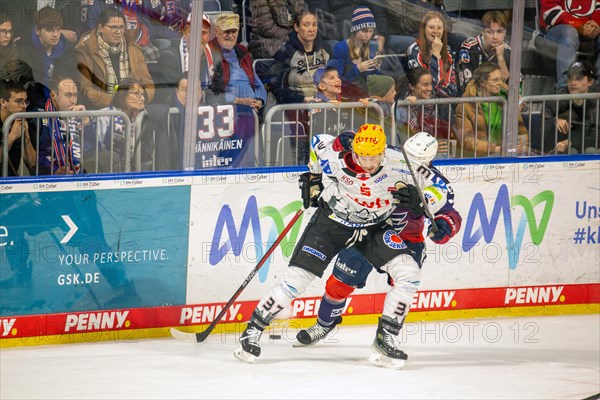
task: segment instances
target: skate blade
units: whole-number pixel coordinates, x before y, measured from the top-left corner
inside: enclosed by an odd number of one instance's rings
[[[234,351],[233,355],[234,354],[235,358],[243,362],[249,363],[253,363],[256,358],[257,357],[253,355],[244,351],[241,345]]]
[[[369,358],[369,362],[374,365],[380,367],[393,369],[400,370],[404,368],[406,361],[401,359],[395,359],[381,354],[377,352],[373,352]]]

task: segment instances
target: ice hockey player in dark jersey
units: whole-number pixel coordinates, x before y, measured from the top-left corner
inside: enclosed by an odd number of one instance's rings
[[[375,339],[372,345],[373,352],[369,361],[375,365],[398,369],[403,368],[408,356],[397,345],[397,338],[410,308],[414,294],[417,290],[421,280],[421,270],[425,257],[425,240],[424,233],[431,228],[423,214],[399,205],[394,210],[388,219],[386,224],[376,231],[373,239],[358,242],[351,247],[343,249],[338,256],[332,274],[326,282],[325,293],[320,304],[317,321],[313,326],[298,333],[296,346],[309,345],[323,339],[341,322],[346,300],[355,289],[364,287],[368,274],[374,269],[381,273],[387,273],[389,281],[392,286],[385,299],[383,313],[379,320]],[[453,207],[454,195],[448,181],[430,162],[437,153],[437,140],[426,132],[420,132],[408,139],[403,147],[414,169],[419,173],[429,177],[431,184],[424,189],[425,197],[435,216],[434,220],[438,229],[430,238],[434,243],[444,244],[459,231],[461,224],[461,217]]]
[[[312,138],[310,172],[301,175],[300,184],[305,209],[312,206],[317,208],[296,246],[287,270],[277,282],[260,301],[240,339],[240,345],[233,354],[242,361],[251,362],[261,354],[260,339],[263,331],[281,310],[289,306],[292,300],[301,295],[313,280],[321,277],[327,266],[341,250],[374,236],[384,225],[398,204],[413,211],[417,215],[423,215],[423,206],[401,152],[396,149],[387,147],[385,134],[380,126],[366,123],[360,128],[351,142],[351,150],[344,150],[347,136],[318,135]],[[418,175],[422,186],[428,187],[434,184],[432,176]],[[442,190],[439,197],[446,203],[445,194]]]

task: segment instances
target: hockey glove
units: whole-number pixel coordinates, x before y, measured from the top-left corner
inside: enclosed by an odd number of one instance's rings
[[[428,234],[433,242],[439,244],[443,244],[449,241],[454,234],[454,225],[453,221],[449,218],[442,216],[435,218],[435,223],[438,229],[436,233],[433,233],[432,226],[430,226]]]
[[[303,203],[304,208],[307,209],[310,207],[317,207],[318,203],[317,201],[320,194],[324,187],[322,183],[322,178],[321,174],[312,174],[307,172],[300,175],[299,181],[299,185],[301,192]]]
[[[419,195],[417,188],[413,185],[410,184],[402,188],[390,192],[396,201],[396,206],[409,209],[411,210],[415,217],[420,218],[424,213],[424,208]]]

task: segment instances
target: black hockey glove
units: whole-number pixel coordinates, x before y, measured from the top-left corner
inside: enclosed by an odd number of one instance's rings
[[[417,188],[413,185],[410,184],[402,188],[390,192],[396,201],[396,206],[409,209],[411,210],[415,217],[420,218],[424,213],[424,208],[419,195]]]
[[[317,207],[318,203],[317,201],[320,194],[324,187],[322,183],[322,174],[314,174],[307,172],[300,175],[299,180],[299,185],[301,192],[303,203],[304,208],[307,209],[310,207]]]
[[[454,231],[452,220],[442,217],[435,219],[435,223],[438,229],[436,233],[433,233],[432,226],[429,227],[428,235],[434,243],[441,244],[448,242],[453,235]]]

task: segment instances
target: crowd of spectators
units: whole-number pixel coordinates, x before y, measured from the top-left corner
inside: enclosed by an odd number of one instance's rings
[[[275,104],[304,104],[355,101],[377,103],[384,111],[387,131],[394,125],[406,137],[423,130],[435,135],[441,141],[440,152],[448,155],[446,143],[454,140],[467,156],[488,156],[502,153],[502,117],[509,84],[510,44],[507,36],[511,23],[509,10],[493,10],[482,13],[479,32],[470,38],[458,31],[442,0],[350,1],[250,0],[247,12],[238,3],[222,2],[231,8],[203,16],[201,40],[200,106],[232,104],[232,114],[222,115],[223,124],[238,127],[240,115],[255,113],[262,123],[266,108]],[[12,113],[27,111],[49,111],[120,110],[132,121],[144,115],[153,134],[142,133],[145,140],[129,144],[142,150],[142,163],[165,169],[180,169],[183,156],[184,122],[190,48],[196,41],[191,34],[191,0],[91,0],[19,1],[3,1],[0,10],[0,127]],[[124,168],[125,124],[117,116],[106,117],[50,118],[42,120],[15,119],[5,144],[0,135],[0,162],[6,145],[9,153],[9,175],[18,175],[23,168],[34,174],[64,174],[113,171]],[[576,12],[565,6],[563,0],[542,0],[540,4],[540,26],[547,30],[545,40],[557,42],[555,93],[578,94],[596,92],[600,61],[600,7]],[[544,108],[544,147],[536,150],[529,146],[531,134],[522,118],[518,119],[521,153],[598,153],[600,148],[597,125],[598,99],[561,102]],[[288,113],[287,117],[302,126],[305,133],[317,127],[311,120],[322,111],[309,106],[305,111]],[[593,42],[595,60],[579,59],[579,43]],[[466,101],[451,105],[419,105],[420,100],[462,98]],[[221,140],[227,136],[203,119],[207,131],[199,129],[197,137],[209,140],[218,130]],[[337,134],[351,126],[331,125],[322,128]],[[268,65],[259,72],[253,62],[266,59]],[[248,31],[249,44],[242,43],[242,32]],[[215,165],[229,165],[229,161],[216,158]],[[472,101],[471,97],[489,97],[491,101]],[[167,115],[170,107],[178,110],[177,115]],[[394,101],[400,102],[392,116]],[[573,121],[573,113],[583,121]]]

